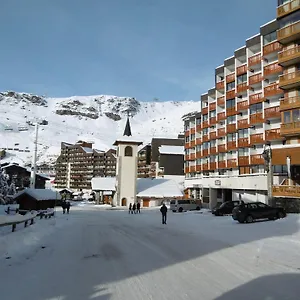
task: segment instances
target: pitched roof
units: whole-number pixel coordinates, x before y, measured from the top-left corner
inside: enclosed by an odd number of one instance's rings
[[[91,179],[92,190],[105,191],[114,191],[116,190],[115,186],[116,182],[116,178],[114,177],[95,177]]]
[[[125,128],[123,136],[132,136],[130,123],[129,118],[129,116],[127,119]]]
[[[184,155],[184,146],[175,146],[163,145],[159,147],[159,153],[162,154],[167,154],[180,155]]]
[[[28,188],[19,192],[13,196],[13,200],[23,194],[26,194],[36,199],[37,200],[60,200],[61,198],[60,194],[56,191],[49,189],[36,189]]]

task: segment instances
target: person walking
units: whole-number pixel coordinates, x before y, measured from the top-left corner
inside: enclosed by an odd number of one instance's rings
[[[134,203],[132,207],[132,213],[136,214],[136,204]]]
[[[65,200],[63,200],[61,205],[63,210],[63,214],[65,214],[66,209],[67,205]]]
[[[160,209],[160,211],[162,215],[162,224],[166,224],[167,218],[167,208],[164,202],[162,206]]]
[[[137,213],[140,213],[140,203],[138,201],[137,206]]]
[[[69,214],[70,208],[71,205],[69,201],[68,202],[67,200],[66,205],[67,214]]]
[[[130,203],[129,208],[129,215],[132,211],[132,203]]]

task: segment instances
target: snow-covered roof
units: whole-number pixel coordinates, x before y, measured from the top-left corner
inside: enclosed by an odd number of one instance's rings
[[[72,190],[67,188],[64,188],[60,190],[59,191],[60,194],[62,191],[66,191],[70,193],[74,193],[73,192]]]
[[[159,150],[160,154],[167,154],[180,155],[184,155],[184,146],[175,146],[163,145],[159,147]]]
[[[13,196],[14,199],[23,194],[26,194],[38,200],[57,200],[61,199],[61,197],[59,193],[53,190],[49,189],[36,189],[28,188],[19,192]]]
[[[131,143],[140,145],[143,143],[140,140],[136,139],[135,139],[131,136],[127,137],[129,136],[121,136],[123,137],[119,137],[118,140],[117,138],[113,145],[118,145],[120,143]]]
[[[92,148],[84,147],[80,147],[87,153],[93,153],[93,149]]]
[[[109,191],[114,191],[116,190],[115,186],[116,182],[116,178],[114,177],[95,177],[91,179],[92,190]]]

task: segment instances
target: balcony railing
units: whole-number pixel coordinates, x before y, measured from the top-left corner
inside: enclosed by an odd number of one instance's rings
[[[209,164],[207,163],[203,164],[202,165],[202,169],[203,171],[207,171],[209,168]]]
[[[236,126],[236,124],[230,124],[226,126],[227,132],[228,133],[233,133],[237,131]]]
[[[216,109],[216,102],[212,102],[214,103],[210,103],[209,106],[209,110],[211,111]]]
[[[280,186],[273,186],[273,196],[278,197],[285,197],[296,198],[300,198],[300,186],[294,186],[282,185]]]
[[[295,11],[300,8],[300,0],[292,0],[288,2],[283,4],[277,8],[277,16],[278,18],[288,14],[294,11]]]
[[[261,154],[257,154],[255,155],[251,155],[250,159],[251,165],[264,165],[265,162]]]
[[[211,162],[209,165],[209,169],[212,170],[216,170],[217,169],[217,165],[216,162]]]
[[[196,172],[196,166],[191,166],[190,169],[191,174],[192,173]]]
[[[224,143],[223,145],[219,145],[218,148],[218,152],[226,152],[226,146]]]
[[[195,130],[196,131],[194,127],[193,126],[190,130],[191,135],[192,134],[195,134]]]
[[[261,63],[261,58],[262,60],[261,54],[257,54],[253,56],[248,59],[248,66],[253,66],[257,64]]]
[[[290,60],[292,65],[295,62],[300,60],[300,46],[295,46],[292,48],[290,48],[282,51],[278,53],[278,60],[279,64],[287,64],[288,60],[289,62]]]
[[[226,76],[226,81],[227,83],[232,82],[235,80],[235,73],[233,73]]]
[[[199,152],[196,152],[196,158],[198,159],[202,157],[202,155],[201,151],[197,151]]]
[[[218,164],[218,169],[225,169],[226,167],[226,161],[219,161]]]
[[[248,87],[246,82],[242,83],[237,85],[237,93],[241,93],[245,91],[247,91]]]
[[[300,133],[300,122],[294,122],[292,123],[282,124],[280,129],[281,135],[299,135]]]
[[[202,112],[201,110],[202,114],[202,115],[207,114],[208,114],[208,107],[202,108]]]
[[[203,120],[202,125],[203,130],[204,128],[208,128],[209,127],[208,122],[209,121],[204,121]]]
[[[221,82],[217,82],[216,85],[217,90],[223,90],[225,85],[224,82],[225,81],[219,81]]]
[[[280,132],[280,128],[276,128],[276,129],[267,130],[266,133],[266,140],[269,141],[276,140],[280,140],[281,138]]]
[[[243,120],[238,120],[237,126],[238,124],[238,129],[244,129],[249,127],[248,119],[241,119]]]
[[[211,156],[212,154],[216,154],[217,152],[217,148],[216,147],[212,147],[211,146],[210,151]]]
[[[205,136],[204,134],[202,138],[203,142],[205,142],[209,141],[209,136],[207,133]]]
[[[226,131],[225,128],[221,128],[217,130],[218,138],[221,137],[225,136],[226,135]]]
[[[237,67],[236,71],[237,75],[237,76],[247,73],[247,64],[244,64],[244,65]]]
[[[283,72],[283,68],[279,65],[277,64],[279,63],[273,63],[264,67],[264,76],[268,76],[274,74],[282,73]]]
[[[238,162],[239,166],[248,166],[249,164],[249,157],[247,156],[241,156],[238,158]]]
[[[263,114],[261,113],[258,113],[250,115],[250,124],[253,124],[264,123],[264,121]]]
[[[191,153],[190,156],[190,160],[195,160],[196,158],[196,153]]]
[[[259,144],[263,144],[264,142],[264,140],[263,133],[259,134],[250,135],[250,144],[252,145]]]
[[[185,167],[185,173],[189,173],[189,167]]]
[[[228,151],[233,150],[237,148],[237,145],[236,141],[231,141],[227,142],[227,149]]]
[[[190,143],[188,142],[185,143],[185,148],[188,149],[186,148],[190,148]]]
[[[217,120],[219,121],[227,119],[226,118],[226,116],[225,112],[221,112],[223,113],[218,113],[217,116]]]
[[[260,91],[260,93],[257,93],[249,96],[249,101],[250,105],[262,102],[264,101],[263,95]]]
[[[278,84],[276,83],[271,85],[270,85],[264,88],[264,93],[265,97],[269,97],[278,95],[283,94],[283,91],[280,89]]]
[[[185,132],[185,136],[189,136],[190,134],[190,130],[186,130]]]
[[[227,91],[226,94],[226,99],[230,99],[235,98],[235,90],[229,90],[231,91]]]
[[[197,138],[196,141],[196,145],[201,145],[202,143],[202,142],[201,138]]]
[[[238,102],[237,105],[237,111],[243,111],[248,109],[249,107],[248,100],[244,100],[246,101]]]
[[[208,149],[203,149],[203,156],[208,156],[209,154],[209,153]]]
[[[226,111],[226,115],[228,116],[232,116],[237,114],[236,107],[234,106],[235,107],[227,108]]]
[[[276,41],[271,43],[270,43],[267,45],[263,47],[263,55],[265,56],[271,53],[280,51],[282,49],[282,45]]]
[[[217,121],[216,117],[211,117],[209,120],[210,125],[213,125],[217,123]]]
[[[201,168],[202,170],[201,166],[202,165],[196,165],[196,172],[201,172]]]
[[[228,160],[227,161],[227,167],[229,168],[233,168],[237,167],[237,159],[230,159]]]
[[[199,132],[203,129],[202,128],[201,124],[197,124],[199,125],[196,125],[196,131]]]
[[[249,85],[253,85],[261,82],[262,80],[262,74],[260,73],[258,74],[256,74],[249,77]]]
[[[223,106],[225,105],[225,98],[223,95],[221,98],[220,96],[217,100],[217,105],[222,107]]]
[[[215,130],[214,132],[210,132],[210,134],[209,135],[211,140],[216,139],[217,135],[217,133]]]
[[[296,71],[296,72],[289,73],[281,75],[279,78],[279,86],[282,88],[286,87],[287,88],[291,87],[295,85],[300,85],[300,71]]]
[[[196,143],[196,140],[192,140],[190,143],[191,148],[192,147],[195,147]]]
[[[282,43],[290,42],[299,38],[300,32],[300,21],[297,22],[292,24],[281,29],[277,31],[277,39]]]
[[[278,118],[280,118],[280,107],[278,106],[274,107],[273,107],[265,109],[265,119]]]
[[[299,97],[294,97],[284,98],[280,103],[280,110],[287,110],[295,108],[300,108],[300,97],[298,96]]]

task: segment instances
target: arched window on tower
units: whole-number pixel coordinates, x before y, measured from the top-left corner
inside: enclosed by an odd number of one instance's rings
[[[125,156],[130,156],[130,158],[133,154],[133,150],[131,146],[126,146],[125,149]]]

